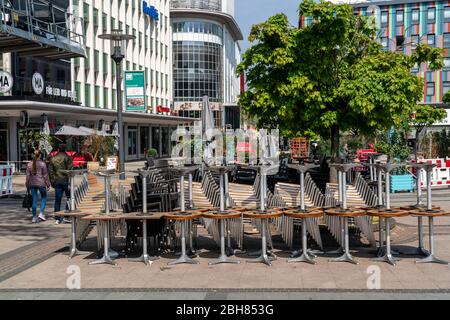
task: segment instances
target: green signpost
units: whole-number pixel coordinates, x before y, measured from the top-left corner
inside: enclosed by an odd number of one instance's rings
[[[146,111],[145,94],[145,76],[144,71],[125,71],[125,88],[126,110],[129,111]]]

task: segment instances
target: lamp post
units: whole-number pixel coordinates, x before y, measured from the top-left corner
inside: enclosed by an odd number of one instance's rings
[[[110,34],[105,34],[99,35],[99,39],[110,40],[111,42],[111,57],[116,64],[116,81],[117,103],[117,116],[119,136],[119,150],[120,180],[125,180],[125,157],[124,134],[123,124],[122,109],[122,104],[121,83],[122,79],[121,70],[121,63],[125,56],[123,49],[123,43],[129,40],[134,40],[136,37],[132,35],[123,34],[121,29],[112,29]]]

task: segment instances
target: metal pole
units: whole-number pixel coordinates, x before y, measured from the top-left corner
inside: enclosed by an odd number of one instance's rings
[[[382,172],[381,168],[378,168],[378,206],[381,207],[383,206],[383,200],[382,183]]]
[[[417,174],[416,180],[417,186],[417,207],[421,207],[422,206],[421,195],[421,168],[418,167],[417,170],[416,174]]]
[[[219,181],[220,179],[220,212],[224,212],[225,210],[224,190],[224,175],[221,175]]]
[[[146,214],[147,212],[147,176],[145,175],[143,175],[142,180],[143,185],[142,188],[143,206],[143,213]],[[145,227],[146,229],[146,223],[144,223]],[[143,251],[146,252],[148,251]]]
[[[110,213],[110,196],[109,198],[110,191],[109,176],[105,176],[105,213],[108,214]]]
[[[301,210],[304,211],[305,209],[305,201],[304,178],[305,175],[303,171],[300,174],[300,180],[301,204]]]
[[[264,176],[261,168],[261,175],[260,173],[261,178],[260,185],[261,190],[260,191],[260,209],[261,211],[265,211],[264,194]]]
[[[432,209],[432,204],[431,187],[431,173],[432,167],[429,168],[426,168],[430,170],[427,170],[427,174],[427,210],[431,211]]]
[[[343,210],[347,210],[347,206],[346,189],[346,184],[347,176],[345,172],[342,172],[342,178],[341,182],[342,186],[342,204]]]
[[[193,209],[193,177],[191,172],[190,172],[188,177],[189,179],[189,208],[192,209]]]
[[[122,104],[121,81],[121,76],[120,72],[121,68],[121,60],[116,60],[116,79],[117,101],[117,112],[119,135],[119,165],[120,171],[119,180],[126,180],[125,173],[125,157],[124,134],[123,122],[122,111]]]
[[[75,209],[75,203],[74,188],[75,190],[74,183],[74,175],[71,175],[70,182],[70,197],[71,195],[70,204],[70,211],[74,211]]]
[[[385,194],[386,200],[386,210],[390,210],[390,172],[387,170],[385,174],[385,184],[386,182],[385,190],[386,196]]]
[[[180,208],[181,212],[185,212],[185,207],[184,190],[184,178],[183,174],[181,174],[180,179]]]

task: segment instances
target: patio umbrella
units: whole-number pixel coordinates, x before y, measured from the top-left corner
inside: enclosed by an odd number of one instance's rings
[[[209,130],[215,129],[214,128],[214,119],[212,111],[209,104],[209,97],[204,95],[203,99],[202,122],[202,133],[206,140],[204,141],[205,145],[205,148],[203,156],[204,156],[204,162],[208,163],[212,160],[213,156],[213,152],[212,151],[213,147],[212,142],[210,138],[206,138],[205,133]]]
[[[91,135],[87,132],[71,126],[65,125],[56,131],[54,135],[77,136],[88,136]]]
[[[48,121],[47,117],[45,117],[43,125],[41,129],[41,134],[45,135],[45,138],[40,141],[39,145],[39,149],[43,151],[45,151],[46,155],[50,153],[52,151],[52,147],[50,143],[48,138],[50,134],[50,130]]]

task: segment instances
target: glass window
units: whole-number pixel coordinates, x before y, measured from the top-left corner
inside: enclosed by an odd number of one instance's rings
[[[91,87],[90,89],[90,84],[85,84],[85,101],[84,105],[88,107],[92,106],[91,105],[90,97],[90,93]]]
[[[102,107],[106,109],[108,109],[108,100],[109,96],[108,92],[108,88],[103,88],[103,105]]]
[[[431,46],[435,46],[435,34],[428,34],[427,37],[427,44]]]
[[[396,24],[399,25],[403,25],[404,17],[404,11],[402,10],[397,10],[396,13]]]
[[[412,9],[411,14],[411,24],[418,24],[419,22],[420,17],[420,13],[419,9]]]
[[[382,11],[381,14],[381,24],[384,25],[388,24],[388,12],[386,11]]]
[[[429,96],[434,96],[435,94],[435,83],[433,82],[428,82],[426,86],[426,95]]]
[[[412,49],[416,49],[416,48],[419,43],[419,35],[411,35],[411,47]]]
[[[444,96],[447,92],[449,92],[450,90],[450,81],[444,81],[443,84],[443,92],[442,92]]]
[[[443,36],[443,44],[444,48],[450,48],[450,33],[444,33]]]
[[[388,38],[386,37],[381,37],[381,44],[383,48],[383,49],[387,49],[388,47]]]
[[[98,108],[100,107],[100,88],[99,86],[95,86],[94,88],[95,98],[95,107]]]
[[[428,8],[427,14],[427,18],[428,22],[434,22],[435,20],[435,16],[436,10],[433,6],[433,8]]]
[[[444,57],[443,60],[443,68],[446,69],[450,69],[450,57]]]
[[[444,9],[444,21],[450,21],[450,6],[445,6]]]

